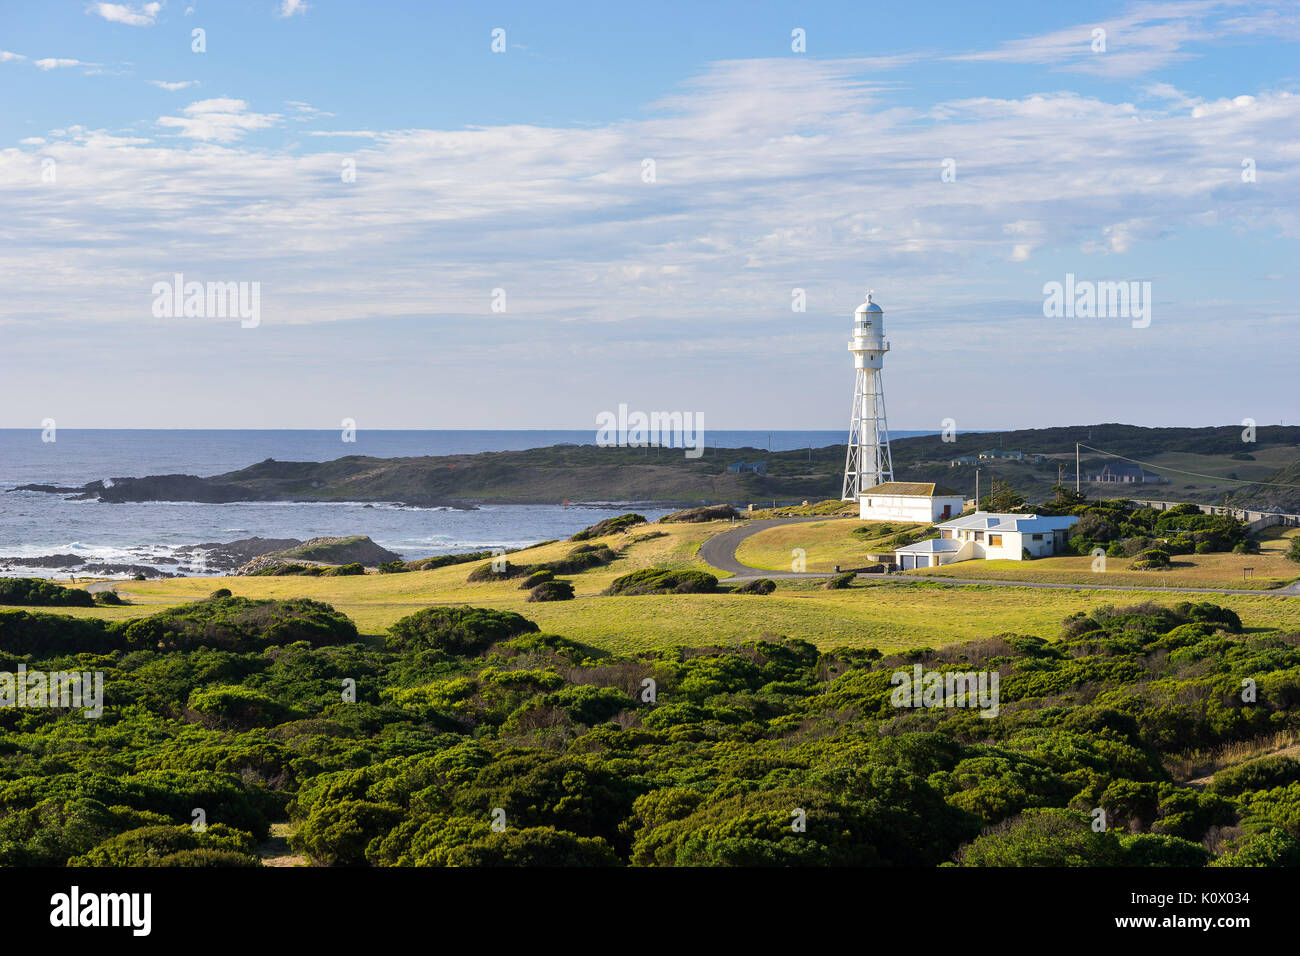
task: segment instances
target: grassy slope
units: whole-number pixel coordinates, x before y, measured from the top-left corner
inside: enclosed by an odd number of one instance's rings
[[[792,571],[793,550],[801,547],[805,552],[806,570],[810,572],[831,572],[836,565],[846,568],[863,566],[871,562],[870,554],[881,552],[886,539],[902,530],[923,527],[919,525],[899,522],[871,522],[850,518],[781,526],[758,533],[744,540],[737,549],[736,556],[741,563],[766,570]],[[858,528],[871,528],[872,532],[861,534],[852,533]]]
[[[579,598],[570,602],[527,603],[517,581],[466,584],[466,576],[478,563],[404,574],[332,578],[189,578],[152,582],[129,582],[120,589],[144,603],[125,608],[71,609],[74,616],[131,617],[155,612],[164,606],[205,595],[218,586],[247,597],[310,597],[330,603],[354,619],[363,632],[377,635],[399,618],[432,604],[465,603],[519,611],[547,630],[614,651],[630,652],[657,647],[739,642],[767,634],[802,637],[824,648],[840,645],[898,650],[920,646],[934,646],[1007,632],[1055,637],[1066,614],[1108,603],[1128,604],[1150,599],[1172,602],[1186,598],[1153,592],[1114,593],[979,586],[860,585],[844,591],[824,591],[817,582],[782,582],[773,596],[685,595],[609,598],[598,595],[618,574],[655,565],[704,568],[695,555],[701,540],[732,526],[727,521],[707,524],[651,526],[668,536],[629,545],[625,555],[609,566],[566,577],[574,582]],[[1250,627],[1300,630],[1300,598],[1225,596],[1214,600],[1237,611]],[[516,563],[556,559],[573,546],[565,541],[511,555]],[[635,534],[602,539],[617,549],[633,539]],[[846,527],[859,523],[841,519]]]

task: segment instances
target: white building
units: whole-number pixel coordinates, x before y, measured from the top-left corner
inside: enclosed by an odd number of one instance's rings
[[[913,522],[929,524],[949,519],[962,514],[965,497],[960,493],[933,483],[907,482],[884,482],[864,491],[859,495],[860,517],[864,520],[884,520]]]
[[[895,553],[896,564],[903,570],[944,565],[961,561],[977,559],[999,559],[1022,560],[1026,557],[1044,557],[1063,551],[1067,543],[1070,527],[1080,520],[1074,516],[1039,516],[1035,514],[1010,514],[977,512],[938,525],[941,537],[898,548]]]

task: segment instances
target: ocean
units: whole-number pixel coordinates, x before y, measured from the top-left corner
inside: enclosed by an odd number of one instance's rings
[[[564,443],[589,444],[595,441],[594,430],[358,430],[354,442],[342,443],[339,430],[58,430],[53,442],[43,441],[41,429],[0,429],[0,576],[65,576],[83,567],[80,562],[46,568],[6,565],[2,558],[33,558],[57,554],[73,555],[87,563],[154,567],[172,574],[202,573],[204,569],[176,550],[191,545],[253,537],[305,539],[322,536],[365,535],[407,559],[472,550],[521,547],[543,540],[565,537],[598,520],[627,511],[622,505],[485,505],[473,511],[352,502],[207,504],[167,502],[104,504],[97,501],[69,501],[65,495],[8,491],[23,483],[79,486],[97,479],[178,473],[211,476],[271,458],[281,461],[325,461],[349,455],[397,457],[527,449]],[[844,443],[846,431],[712,431],[706,436],[709,448],[754,447],[779,451]],[[637,507],[652,521],[669,509]],[[934,433],[905,430],[891,438]]]

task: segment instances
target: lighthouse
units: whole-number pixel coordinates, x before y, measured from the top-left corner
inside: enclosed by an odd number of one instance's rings
[[[880,306],[872,301],[873,292],[868,292],[866,301],[855,310],[853,336],[847,347],[854,357],[855,383],[842,496],[843,501],[857,501],[863,492],[880,484],[893,481],[893,474],[881,374],[884,354],[891,348],[884,338],[884,313]]]

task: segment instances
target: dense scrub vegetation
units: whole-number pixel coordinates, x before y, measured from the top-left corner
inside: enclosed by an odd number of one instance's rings
[[[1056,500],[1039,509],[1043,513],[1076,515],[1081,519],[1071,530],[1070,547],[1077,554],[1088,554],[1099,548],[1110,557],[1136,557],[1139,562],[1156,562],[1133,566],[1143,568],[1167,567],[1171,556],[1233,551],[1250,554],[1258,551],[1258,542],[1251,538],[1247,523],[1231,516],[1204,514],[1196,504],[1181,504],[1162,511],[1123,499],[1091,501],[1058,485]],[[1157,550],[1164,556],[1147,554]]]
[[[460,606],[425,608],[394,624],[381,645],[359,637],[347,619],[315,601],[257,602],[219,596],[148,618],[111,624],[24,611],[0,612],[0,666],[102,671],[105,713],[99,720],[50,709],[0,708],[0,865],[254,865],[271,820],[293,821],[292,846],[317,863],[336,866],[553,865],[1297,865],[1300,861],[1300,763],[1284,755],[1220,770],[1203,789],[1179,783],[1166,768],[1178,754],[1212,751],[1300,731],[1300,635],[1250,631],[1232,612],[1209,603],[1100,608],[1070,617],[1053,639],[1007,633],[960,645],[889,655],[857,648],[822,652],[804,640],[779,638],[618,658],[551,633],[513,612]],[[892,703],[895,673],[937,669],[1000,674],[1000,712],[991,720],[966,707],[900,708]]]
[[[85,590],[77,588],[67,588],[38,578],[0,578],[0,605],[45,606],[75,606],[86,607],[94,605],[94,597]]]

